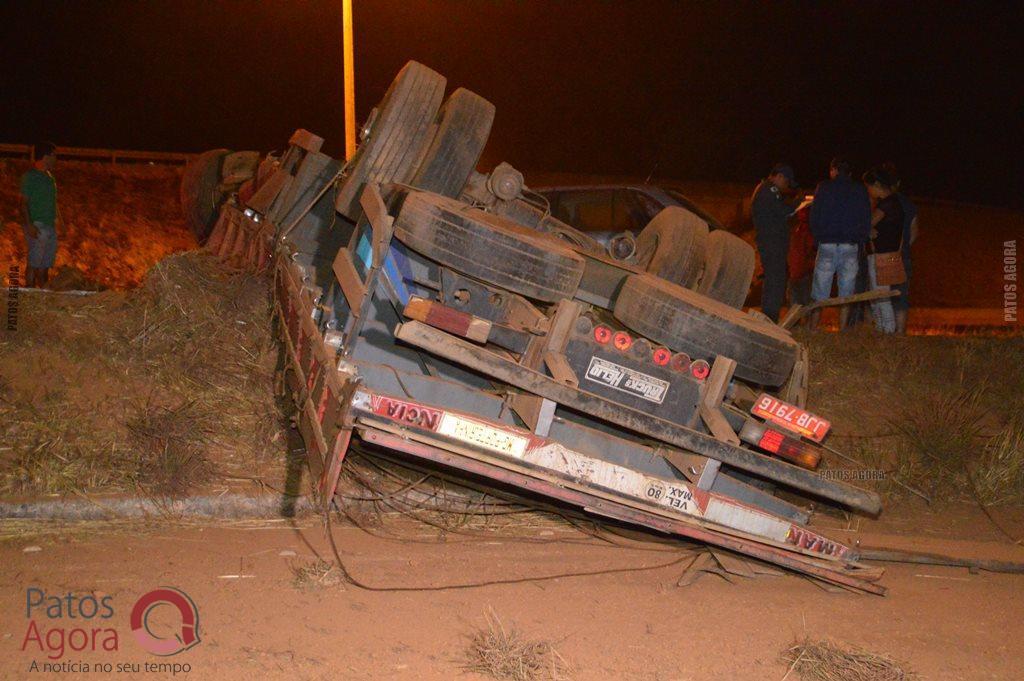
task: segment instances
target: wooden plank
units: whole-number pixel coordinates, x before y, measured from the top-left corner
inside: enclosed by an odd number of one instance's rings
[[[304,129],[299,128],[293,133],[289,140],[289,144],[299,147],[311,152],[319,152],[324,142],[324,139]]]
[[[359,315],[361,308],[361,304],[367,293],[367,288],[359,276],[352,259],[351,252],[347,249],[339,249],[332,266],[333,270],[348,304],[353,315]]]

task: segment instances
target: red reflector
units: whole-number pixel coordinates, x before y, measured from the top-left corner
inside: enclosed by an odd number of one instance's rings
[[[653,361],[656,365],[663,366],[667,365],[671,358],[671,352],[667,349],[663,347],[659,347],[654,350],[653,355]]]
[[[629,349],[633,344],[633,340],[626,332],[619,331],[614,334],[613,339],[613,346],[618,350],[623,352]]]
[[[691,361],[690,357],[685,353],[676,353],[671,360],[671,368],[676,371],[685,372],[689,370]]]
[[[773,453],[777,453],[785,438],[786,437],[779,432],[766,428],[758,444],[759,447]]]
[[[690,368],[691,374],[698,380],[702,380],[706,379],[710,372],[710,366],[708,362],[704,360],[696,360],[691,363]]]
[[[821,458],[820,454],[813,445],[806,444],[801,441],[770,429],[765,429],[764,433],[758,443],[759,447],[791,462],[809,469],[814,469],[818,467]]]
[[[612,333],[611,329],[600,324],[599,326],[595,327],[593,333],[595,341],[601,344],[606,344],[612,339]]]

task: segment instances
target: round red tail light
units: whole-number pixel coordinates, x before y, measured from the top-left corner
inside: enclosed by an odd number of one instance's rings
[[[696,360],[691,363],[690,367],[691,375],[698,380],[702,380],[706,379],[710,372],[710,366],[708,362],[704,360]]]
[[[659,347],[653,351],[653,362],[659,366],[664,366],[668,364],[671,358],[671,353],[667,348]]]
[[[602,325],[597,325],[594,329],[593,333],[595,341],[601,344],[606,344],[612,339],[612,332],[610,328]]]
[[[612,342],[614,347],[618,350],[624,352],[632,346],[633,340],[626,332],[620,331],[614,334]]]

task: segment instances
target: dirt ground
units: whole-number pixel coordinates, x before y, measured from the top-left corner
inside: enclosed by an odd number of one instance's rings
[[[35,586],[48,594],[110,595],[114,616],[100,626],[116,627],[120,635],[118,652],[65,652],[63,662],[186,663],[191,670],[176,677],[231,679],[478,679],[460,669],[467,636],[491,614],[529,638],[550,640],[572,667],[573,679],[758,680],[787,678],[787,667],[778,654],[797,638],[828,638],[894,657],[926,679],[1019,679],[1024,646],[1024,576],[986,573],[971,575],[966,569],[903,565],[889,565],[884,581],[891,593],[885,597],[828,592],[794,575],[735,578],[733,584],[707,573],[687,588],[675,586],[688,560],[657,569],[458,590],[371,592],[348,585],[299,590],[292,568],[331,554],[319,521],[311,518],[215,526],[75,529],[61,535],[31,536],[9,526],[3,534],[20,538],[0,543],[0,622],[0,678],[35,678],[28,670],[33,660],[46,661],[35,642],[21,650],[27,630],[26,589]],[[659,543],[613,546],[557,525],[541,523],[516,532],[472,537],[450,535],[442,542],[430,529],[401,522],[386,528],[419,538],[415,542],[376,537],[352,526],[334,526],[334,535],[351,574],[374,587],[425,587],[566,573],[663,565],[686,557],[685,550]],[[974,510],[961,506],[932,513],[907,508],[849,528],[832,520],[835,534],[873,546],[895,546],[1021,560],[1024,550],[1008,543]],[[200,644],[173,657],[157,658],[143,652],[129,634],[128,611],[139,594],[163,584],[185,591],[198,607]],[[159,607],[150,622],[153,630],[172,625]],[[114,674],[124,678],[173,678],[171,673]],[[49,626],[81,626],[81,620],[48,620],[35,616]],[[1024,515],[1018,513],[1002,519],[1020,529]],[[70,673],[50,675],[56,678],[91,677]]]

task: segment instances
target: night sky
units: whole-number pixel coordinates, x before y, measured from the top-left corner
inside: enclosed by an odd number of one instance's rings
[[[813,186],[834,153],[846,155],[858,170],[887,159],[899,165],[910,193],[1024,208],[1024,113],[1022,4],[985,3],[810,3],[544,2],[355,0],[357,113],[362,121],[406,59],[420,60],[448,77],[449,87],[466,86],[493,101],[499,110],[485,163],[507,160],[525,171],[556,171],[663,178],[754,182],[777,159],[791,160],[802,183]],[[295,127],[305,127],[328,139],[328,151],[340,155],[343,145],[340,1],[212,2],[34,2],[3,2],[0,12],[0,141],[23,142],[49,138],[63,145],[189,151],[213,147],[279,149]]]

